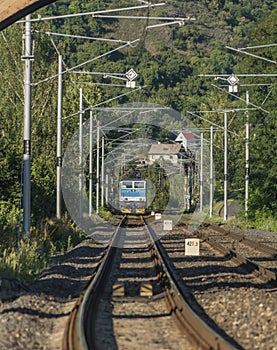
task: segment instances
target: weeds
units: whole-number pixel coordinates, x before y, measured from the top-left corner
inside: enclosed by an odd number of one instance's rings
[[[43,270],[51,265],[52,259],[55,254],[69,251],[84,238],[83,234],[70,221],[64,218],[56,222],[49,220],[41,223],[38,229],[32,228],[30,238],[27,239],[22,237],[19,241],[17,238],[17,234],[11,230],[9,234],[6,229],[0,237],[0,278],[6,276],[18,279],[25,282],[28,282],[40,274]]]

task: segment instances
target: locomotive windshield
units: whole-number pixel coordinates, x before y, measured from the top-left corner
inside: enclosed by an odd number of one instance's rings
[[[139,182],[135,181],[134,184],[134,188],[138,189],[142,189],[145,188],[145,183],[143,182]]]
[[[126,188],[126,189],[130,188],[131,190],[132,186],[132,181],[125,181],[123,182],[122,183],[122,188]]]

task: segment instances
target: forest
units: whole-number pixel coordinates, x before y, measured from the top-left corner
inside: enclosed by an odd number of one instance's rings
[[[32,164],[31,168],[32,198],[32,225],[55,216],[56,202],[56,138],[57,100],[58,80],[46,78],[58,75],[58,52],[63,58],[63,69],[69,72],[64,75],[63,98],[63,116],[70,116],[79,112],[79,87],[83,87],[85,108],[129,91],[121,87],[104,85],[114,83],[114,79],[104,75],[75,74],[70,68],[86,62],[79,70],[94,72],[125,73],[132,67],[137,73],[136,84],[145,88],[110,102],[109,106],[115,106],[119,103],[147,102],[169,107],[177,111],[186,118],[190,118],[198,128],[210,128],[210,122],[223,126],[223,118],[221,113],[201,113],[202,118],[196,118],[197,111],[246,109],[245,92],[249,91],[250,100],[248,116],[250,125],[250,136],[249,221],[271,218],[276,221],[277,197],[276,131],[277,117],[276,104],[277,10],[275,0],[201,0],[197,1],[167,0],[165,5],[111,13],[111,15],[120,14],[131,18],[119,18],[86,15],[63,19],[57,19],[33,22],[34,56],[32,78]],[[15,23],[0,33],[1,78],[0,109],[1,134],[0,143],[0,225],[3,231],[10,227],[17,227],[22,220],[22,171],[24,104],[24,61],[22,61],[25,23]],[[243,203],[245,174],[245,133],[246,111],[228,112],[228,129],[232,131],[228,136],[228,174],[230,195]],[[132,0],[107,1],[93,0],[60,0],[32,14],[32,18],[47,18],[63,15],[139,6],[143,2]],[[214,140],[215,149],[214,160],[216,175],[216,199],[222,199],[223,185],[223,133],[215,133]],[[78,127],[78,118],[71,117],[63,122],[63,149]],[[228,77],[232,74],[240,75],[237,93],[229,96],[227,79],[214,79],[216,75]],[[181,24],[151,27],[160,22],[150,17],[192,18]],[[175,121],[163,120],[168,129],[176,129]],[[248,54],[226,48],[247,48]],[[151,130],[145,130],[143,136],[152,138]],[[133,41],[120,50],[115,49]],[[158,139],[164,142],[162,135],[157,135]],[[133,16],[140,16],[145,19],[134,19]],[[210,139],[207,131],[205,138]],[[105,53],[114,50],[110,55]],[[151,4],[159,4],[157,0]],[[92,59],[104,55],[98,59]]]

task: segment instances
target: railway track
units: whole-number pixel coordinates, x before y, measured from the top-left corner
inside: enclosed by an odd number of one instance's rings
[[[161,245],[160,250],[166,261],[165,266],[174,272],[174,278],[181,295],[188,302],[191,309],[212,329],[238,349],[248,350],[277,350],[277,287],[256,275],[255,270],[233,258],[230,254],[219,251],[204,238],[200,238],[200,256],[186,256],[184,246],[185,239],[192,237],[197,233],[187,231],[185,227],[180,225],[160,239]],[[120,233],[122,240],[117,248],[113,262],[108,265],[110,270],[107,274],[108,282],[103,283],[102,292],[94,307],[88,309],[87,316],[93,316],[92,320],[95,324],[87,323],[86,333],[103,349],[126,349],[147,347],[153,349],[192,349],[187,333],[176,327],[175,319],[185,307],[177,302],[174,291],[162,268],[156,267],[153,261],[159,259],[152,256],[148,236],[140,222],[128,222]],[[99,223],[92,234],[96,240],[88,238],[69,252],[63,260],[43,274],[27,288],[32,291],[14,291],[14,300],[7,300],[0,303],[0,349],[30,348],[60,348],[63,338],[67,339],[63,348],[80,348],[80,324],[74,322],[74,316],[78,322],[85,292],[81,292],[100,273],[100,267],[107,254],[112,233]],[[277,237],[273,234],[255,231],[255,240],[259,239],[260,243],[273,242],[277,243]],[[70,310],[72,321],[65,338],[64,329],[68,321]],[[153,227],[157,233],[161,222],[151,219]],[[167,301],[166,295],[171,293],[174,304]],[[252,232],[243,233],[248,238],[254,237]],[[210,232],[209,237],[219,235],[223,235]],[[97,290],[93,290],[93,300]],[[72,343],[70,339],[75,339],[76,344]],[[74,304],[81,293],[78,303]]]
[[[134,348],[151,345],[151,349],[169,348],[174,349],[234,349],[235,347],[217,333],[202,320],[191,308],[186,300],[186,296],[178,286],[178,281],[174,278],[169,264],[166,260],[167,255],[160,243],[156,241],[155,233],[141,221],[137,222],[124,218],[115,231],[109,246],[103,259],[86,290],[79,298],[72,312],[64,338],[63,349],[73,349]]]
[[[247,264],[250,268],[254,268],[261,277],[267,281],[271,281],[277,287],[277,250],[276,248],[249,238],[245,237],[245,235],[225,230],[217,226],[207,224],[202,233],[200,229],[199,236],[205,239],[217,249],[221,249],[224,253],[229,254],[240,261],[242,263]]]
[[[191,305],[198,313],[202,313],[206,322],[220,333],[224,332],[225,336],[233,340],[237,349],[276,349],[277,302],[276,298],[277,288],[274,271],[263,271],[263,267],[258,267],[246,258],[241,256],[236,252],[230,253],[229,249],[216,242],[213,244],[210,232],[203,228],[202,233],[189,231],[184,227],[180,227],[160,240],[168,255],[169,260],[179,277],[180,286],[183,282],[183,287],[190,295]],[[185,238],[199,237],[201,247],[199,256],[186,256],[184,248]]]

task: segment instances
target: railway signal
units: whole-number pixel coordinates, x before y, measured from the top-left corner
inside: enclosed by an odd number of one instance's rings
[[[238,91],[238,86],[239,80],[237,76],[233,74],[227,78],[228,83],[230,84],[229,87],[228,91],[232,93],[237,93]]]
[[[133,81],[138,75],[132,67],[126,74],[126,76],[128,80],[126,83],[126,87],[133,88],[135,88],[135,81]]]

